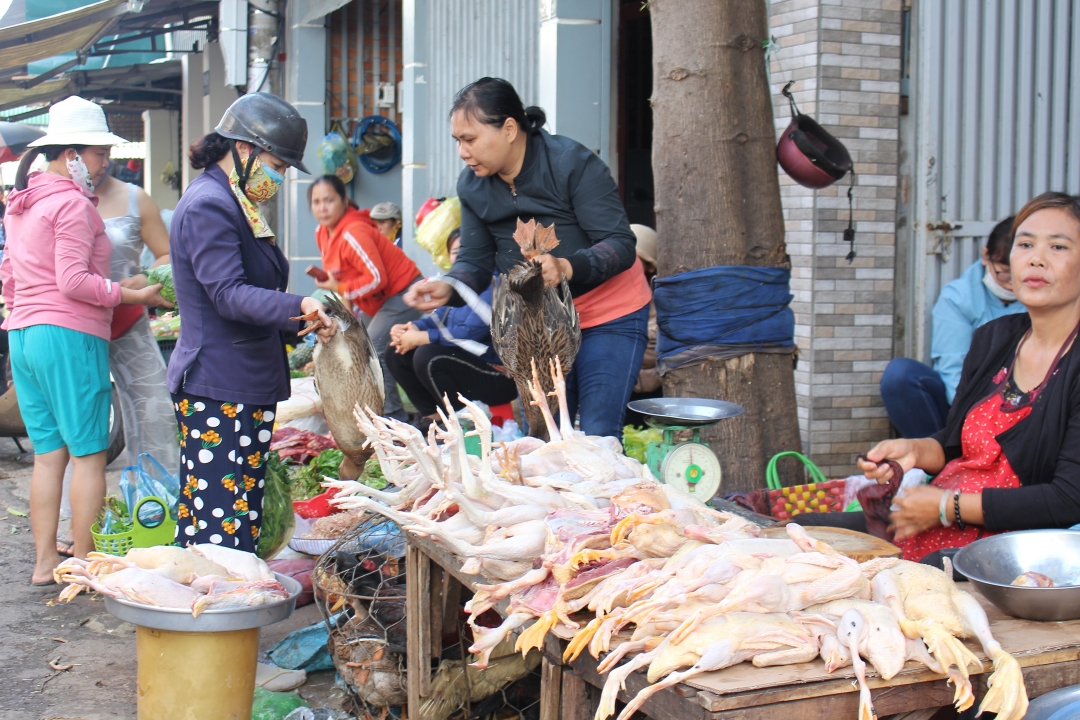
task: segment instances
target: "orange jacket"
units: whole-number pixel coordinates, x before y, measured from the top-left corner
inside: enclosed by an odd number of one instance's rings
[[[406,289],[420,274],[416,264],[401,250],[379,232],[367,209],[361,210],[350,208],[331,233],[323,226],[318,227],[316,237],[325,271],[337,280],[340,293],[368,316],[374,316],[388,298]]]

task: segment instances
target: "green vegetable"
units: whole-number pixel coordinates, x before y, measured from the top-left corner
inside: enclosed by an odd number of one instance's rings
[[[647,447],[650,442],[661,442],[663,438],[661,431],[654,428],[641,429],[627,424],[624,428],[623,439],[623,446],[625,455],[635,459],[644,465],[647,461]]]
[[[326,491],[321,484],[326,477],[338,480],[340,465],[344,458],[343,452],[334,448],[323,451],[306,466],[288,465],[286,471],[292,499],[296,501],[307,500]],[[379,490],[384,489],[388,484],[383,475],[378,460],[373,458],[367,461],[358,482]]]
[[[175,304],[176,300],[175,288],[174,288],[171,264],[166,264],[149,269],[147,272],[148,283],[152,285],[160,283],[162,286],[160,293],[164,299]]]
[[[116,495],[110,495],[105,498],[104,504],[98,515],[96,524],[98,528],[98,532],[102,534],[116,534],[133,530],[133,524],[126,503]]]
[[[286,474],[286,467],[276,452],[271,451],[267,457],[262,511],[260,516],[261,524],[257,547],[257,555],[263,559],[270,559],[290,541],[295,524],[295,519],[290,492],[289,481]]]
[[[313,360],[313,346],[303,343],[296,347],[288,356],[290,368],[293,370],[299,370]]]

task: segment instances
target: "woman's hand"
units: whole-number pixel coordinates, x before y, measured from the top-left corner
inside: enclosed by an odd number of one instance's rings
[[[403,299],[407,305],[424,312],[429,312],[446,304],[453,294],[453,289],[450,284],[442,281],[425,279],[413,284],[406,293]]]
[[[941,525],[939,511],[942,494],[948,491],[929,485],[924,485],[905,490],[902,496],[898,495],[893,502],[899,508],[890,515],[890,527],[895,531],[895,540],[904,540]]]
[[[899,464],[905,472],[917,467],[932,475],[941,471],[945,465],[944,450],[938,441],[933,438],[899,439],[883,441],[872,448],[866,455],[867,460],[858,460],[858,467],[867,478],[874,479],[880,484],[887,484],[892,477],[892,471],[884,461],[891,460]]]
[[[573,268],[567,260],[555,257],[549,254],[536,256],[535,260],[540,262],[543,268],[543,275],[546,286],[551,287],[559,285],[564,277],[569,281],[573,275]]]
[[[148,278],[145,273],[140,273],[130,277],[122,279],[119,282],[122,288],[126,288],[134,290],[139,290],[147,286]]]
[[[163,285],[159,283],[152,285],[143,287],[139,289],[132,289],[125,287],[121,284],[122,292],[122,298],[121,302],[125,304],[136,304],[151,307],[159,307],[169,309],[174,307],[172,303],[166,300],[161,296],[160,291]]]
[[[898,463],[905,472],[915,467],[918,459],[916,446],[914,441],[906,439],[897,439],[880,442],[866,454],[867,460],[859,459],[857,463],[859,469],[864,473],[865,477],[876,480],[880,484],[886,484],[892,479],[893,471],[885,461],[892,460]]]
[[[335,293],[339,293],[339,285],[338,280],[331,276],[325,281],[315,280],[316,287],[322,289]]]
[[[411,328],[404,332],[397,338],[391,341],[391,346],[393,346],[398,354],[405,354],[415,349],[420,346],[430,344],[430,339],[427,332]]]
[[[326,343],[337,333],[338,329],[337,323],[332,320],[325,312],[323,304],[314,298],[306,297],[302,300],[301,307],[301,314],[306,316],[317,312],[317,319],[321,326],[316,331],[320,342]]]

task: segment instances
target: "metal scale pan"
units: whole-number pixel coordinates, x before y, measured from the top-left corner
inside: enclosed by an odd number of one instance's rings
[[[647,462],[652,473],[664,483],[672,485],[704,502],[714,497],[721,488],[722,470],[718,459],[709,446],[701,441],[700,432],[702,428],[744,413],[744,408],[737,404],[724,401],[698,398],[655,398],[635,401],[628,404],[628,408],[647,417],[649,425],[663,431],[663,442],[649,442],[647,450]],[[676,430],[693,430],[693,441],[675,443]]]
[[[714,424],[720,420],[738,416],[744,413],[745,409],[740,405],[725,401],[695,398],[651,398],[631,402],[627,405],[631,410],[654,419],[658,424],[679,426],[689,428]]]

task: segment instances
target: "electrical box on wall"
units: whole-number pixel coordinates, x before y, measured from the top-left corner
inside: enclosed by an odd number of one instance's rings
[[[380,82],[377,90],[376,103],[378,107],[385,108],[391,108],[395,106],[395,85],[390,82]]]
[[[248,80],[248,3],[243,0],[221,0],[219,4],[219,40],[225,64],[225,85],[247,88]]]

